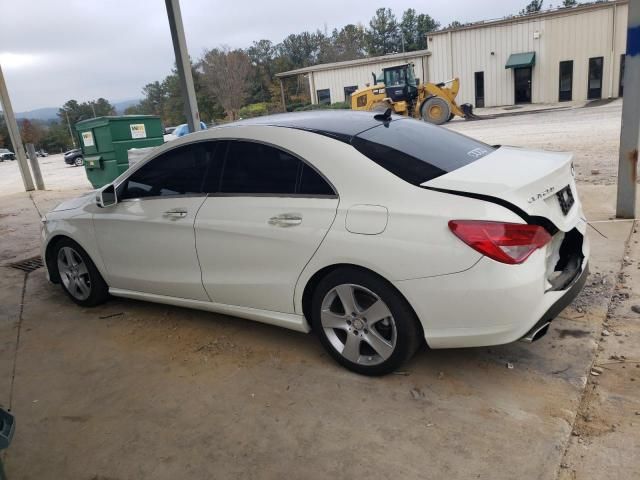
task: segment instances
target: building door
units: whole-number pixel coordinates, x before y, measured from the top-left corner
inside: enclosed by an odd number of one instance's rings
[[[475,108],[482,108],[485,106],[484,97],[484,72],[475,72],[474,76],[475,82]]]
[[[572,101],[572,88],[573,66],[573,61],[561,61],[559,65],[559,101]]]
[[[588,99],[600,99],[602,96],[602,88],[603,66],[603,57],[594,57],[589,59],[588,86]]]
[[[623,97],[624,77],[625,63],[626,55],[622,53],[620,60],[620,70],[619,87],[619,91],[618,95],[619,97]]]
[[[531,66],[522,68],[515,68],[514,71],[515,95],[515,104],[524,103],[531,103],[532,70]]]

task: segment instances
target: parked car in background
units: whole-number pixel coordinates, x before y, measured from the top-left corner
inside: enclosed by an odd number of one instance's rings
[[[47,157],[49,154],[45,151],[41,149],[42,150],[38,150],[36,153],[38,157]]]
[[[179,138],[190,133],[192,133],[189,129],[188,124],[184,123],[186,124],[182,124],[175,128],[172,134]],[[201,121],[200,124],[200,129],[203,130],[207,130],[207,127],[205,123]]]
[[[65,163],[69,165],[82,166],[84,165],[84,160],[83,155],[81,149],[73,149],[64,153],[64,159]]]
[[[410,118],[371,113],[334,111],[276,115],[239,122],[195,133],[165,144],[101,190],[64,203],[43,217],[42,250],[50,280],[60,284],[70,299],[84,307],[101,304],[111,295],[206,310],[250,319],[305,332],[313,329],[330,355],[342,365],[361,374],[380,375],[400,367],[425,342],[432,348],[477,347],[536,340],[544,335],[553,319],[577,296],[587,279],[589,251],[585,218],[577,195],[571,154],[491,146],[435,125]]]
[[[177,127],[173,126],[169,126],[171,127],[165,127],[164,130],[164,135],[168,135],[173,134]]]
[[[14,153],[9,150],[5,148],[0,148],[0,162],[6,160],[15,160],[16,158]]]

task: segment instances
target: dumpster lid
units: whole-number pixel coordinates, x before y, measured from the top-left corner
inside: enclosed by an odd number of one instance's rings
[[[142,121],[152,119],[158,119],[161,117],[154,115],[121,115],[119,116],[104,116],[87,119],[76,122],[75,126],[74,126],[77,131],[89,129],[107,125],[112,122],[123,121],[131,122]]]

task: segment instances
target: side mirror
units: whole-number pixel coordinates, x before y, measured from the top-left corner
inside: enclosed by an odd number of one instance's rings
[[[115,187],[113,184],[109,184],[97,193],[96,202],[100,208],[104,208],[112,206],[117,203],[117,199]]]

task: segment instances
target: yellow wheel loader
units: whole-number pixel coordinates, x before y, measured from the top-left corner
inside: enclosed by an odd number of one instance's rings
[[[393,67],[384,68],[382,78],[378,78],[373,74],[373,85],[354,91],[351,95],[351,108],[355,110],[376,111],[383,112],[390,108],[396,114],[406,115],[432,123],[440,125],[450,120],[456,115],[466,119],[475,119],[480,118],[473,114],[473,107],[469,104],[458,105],[455,101],[459,88],[459,78],[438,84],[428,83],[419,83],[415,76],[413,64],[404,64]]]

